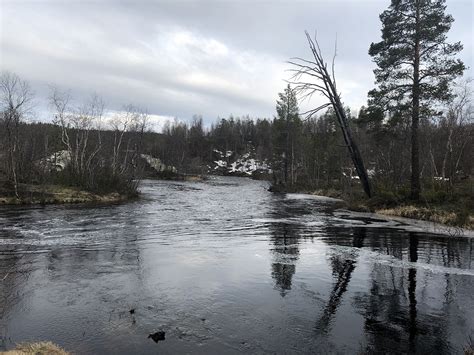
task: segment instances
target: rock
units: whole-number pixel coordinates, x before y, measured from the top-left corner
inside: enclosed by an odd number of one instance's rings
[[[157,343],[159,342],[157,341],[164,341],[165,339],[165,332],[163,331],[159,331],[152,334],[149,334],[148,338],[150,338]]]
[[[135,314],[135,309],[130,309],[129,312],[131,314]]]
[[[140,154],[141,158],[145,160],[149,166],[151,168],[157,172],[159,173],[162,172],[169,171],[167,172],[177,173],[177,169],[173,166],[168,166],[162,163],[160,159],[150,156],[152,155]]]

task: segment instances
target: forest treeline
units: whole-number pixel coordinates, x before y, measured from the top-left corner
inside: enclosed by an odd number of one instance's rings
[[[275,118],[270,119],[234,118],[220,119],[207,130],[203,125],[202,117],[195,117],[192,123],[180,122],[167,123],[159,140],[146,146],[152,154],[159,157],[168,164],[179,167],[180,171],[195,173],[207,173],[207,166],[212,164],[215,159],[214,149],[233,152],[239,156],[252,151],[257,159],[270,161],[274,172],[272,179],[297,188],[305,187],[314,189],[350,183],[354,184],[357,178],[353,168],[333,110],[329,109],[316,117],[305,120],[300,117],[295,92],[289,87],[279,96]],[[447,107],[440,108],[436,115],[422,121],[420,127],[421,155],[421,175],[425,185],[442,184],[451,184],[468,178],[472,171],[472,138],[474,131],[472,96],[470,81],[457,85],[455,97]],[[346,108],[352,130],[367,164],[368,171],[375,184],[387,188],[399,188],[405,186],[410,176],[410,115],[395,115],[387,120],[382,113],[362,107],[356,115]],[[286,115],[286,102],[292,102],[291,115]]]
[[[98,95],[91,95],[89,99],[79,103],[73,101],[70,93],[52,89],[49,101],[51,111],[51,123],[35,123],[34,96],[29,84],[14,73],[4,72],[0,77],[0,82],[2,109],[0,115],[0,192],[4,195],[13,195],[18,199],[24,199],[31,191],[28,185],[52,185],[73,186],[85,191],[104,193],[115,192],[126,195],[135,195],[144,165],[140,160],[143,138],[147,129],[148,115],[138,108],[130,105],[125,107],[120,113],[106,117],[105,105]]]
[[[55,91],[52,96],[52,123],[33,123],[23,120],[9,119],[4,115],[0,121],[1,171],[4,178],[13,184],[16,177],[18,183],[40,183],[56,181],[60,183],[71,184],[95,191],[114,189],[124,191],[136,189],[136,181],[143,176],[143,163],[139,158],[140,154],[148,154],[161,160],[164,164],[176,167],[181,174],[210,174],[217,158],[215,151],[232,152],[227,159],[231,161],[248,153],[255,159],[268,162],[274,172],[267,177],[275,183],[283,184],[289,190],[332,188],[347,189],[358,184],[357,179],[334,113],[331,107],[316,117],[305,120],[299,114],[298,103],[294,92],[289,85],[278,98],[274,118],[229,117],[219,119],[209,127],[204,126],[202,117],[196,115],[190,123],[182,121],[167,122],[160,134],[148,130],[147,114],[132,106],[125,107],[123,112],[106,116],[103,104],[96,95],[77,108],[68,108],[72,103],[66,94]],[[449,105],[440,109],[437,115],[422,121],[420,128],[422,180],[426,186],[440,185],[448,186],[468,178],[472,172],[473,107],[469,81],[457,86],[455,97]],[[393,190],[405,187],[410,176],[410,116],[398,115],[386,120],[382,114],[362,107],[356,115],[346,108],[352,130],[365,159],[371,179],[375,186]],[[71,163],[60,172],[46,160],[65,150]]]
[[[472,81],[462,77],[466,66],[455,56],[463,49],[460,42],[448,43],[446,35],[455,19],[445,13],[445,0],[392,0],[389,8],[380,15],[382,26],[382,41],[370,44],[369,53],[375,63],[375,88],[369,92],[366,107],[344,107],[343,99],[337,90],[333,58],[332,69],[324,60],[318,42],[306,33],[311,53],[310,58],[296,58],[290,62],[294,75],[285,90],[277,96],[274,118],[234,117],[220,118],[210,126],[205,126],[202,116],[195,116],[191,122],[180,121],[168,122],[161,133],[149,132],[149,117],[145,110],[129,105],[114,113],[106,110],[103,102],[97,94],[82,102],[75,102],[69,93],[52,89],[49,100],[52,124],[31,123],[35,118],[32,92],[28,83],[13,73],[3,73],[0,78],[0,179],[5,189],[19,196],[22,184],[56,183],[76,186],[89,191],[117,191],[135,194],[139,179],[148,171],[145,156],[160,159],[165,165],[173,168],[163,172],[162,177],[173,177],[176,169],[179,175],[215,173],[215,164],[230,164],[238,159],[255,159],[272,168],[263,175],[273,182],[273,190],[280,191],[334,189],[352,194],[361,184],[368,197],[387,193],[416,201],[426,197],[423,192],[436,194],[438,200],[452,198],[455,185],[465,181],[468,189],[472,172],[473,128]],[[297,98],[311,98],[315,93],[327,98],[327,102],[306,112],[300,112]],[[472,188],[461,193],[472,196]]]

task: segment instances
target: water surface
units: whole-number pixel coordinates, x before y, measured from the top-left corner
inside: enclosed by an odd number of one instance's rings
[[[459,353],[474,335],[474,300],[473,239],[411,231],[403,226],[372,218],[360,218],[334,211],[334,201],[295,194],[270,194],[266,183],[242,178],[215,178],[205,182],[179,182],[145,181],[142,188],[144,198],[135,202],[110,206],[1,207],[0,212],[0,349],[8,349],[21,341],[50,340],[77,354],[186,353],[395,353],[446,354]],[[147,335],[158,330],[166,331],[166,340],[155,344]]]

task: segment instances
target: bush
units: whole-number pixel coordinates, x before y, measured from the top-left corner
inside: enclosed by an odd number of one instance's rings
[[[451,201],[453,198],[453,194],[448,192],[444,190],[436,190],[432,189],[434,190],[426,190],[422,192],[421,199],[427,203],[442,203]]]
[[[367,201],[367,206],[372,210],[379,208],[389,208],[395,206],[399,204],[401,199],[397,195],[396,193],[384,190],[378,191],[376,191],[375,195]]]
[[[84,177],[76,174],[70,169],[65,169],[64,171],[53,174],[50,181],[59,185],[75,187],[79,188],[83,190],[98,194],[105,194],[113,192],[117,192],[121,194],[133,196],[137,194],[138,185],[135,179],[130,174],[118,175],[114,175],[109,167],[97,167],[92,174]]]
[[[12,350],[6,352],[3,354],[10,355],[39,355],[43,354],[56,355],[68,355],[69,353],[64,350],[51,342],[39,342],[35,343],[29,343],[19,344]]]

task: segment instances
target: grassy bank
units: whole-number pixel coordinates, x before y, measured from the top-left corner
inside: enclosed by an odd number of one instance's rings
[[[376,209],[375,212],[383,215],[403,217],[428,221],[446,225],[449,226],[460,227],[473,230],[474,228],[474,217],[472,216],[463,216],[458,212],[442,209],[444,208],[429,208],[413,205],[405,205],[392,208],[380,209]],[[465,218],[469,217],[469,219]]]
[[[159,180],[182,181],[203,181],[208,180],[208,176],[204,174],[183,173],[167,170],[162,171],[158,172],[150,169],[145,172],[144,178],[148,179]]]
[[[295,186],[285,192],[301,192],[342,199],[349,210],[360,212],[369,212],[392,216],[410,218],[443,224],[448,226],[464,228],[474,230],[474,198],[473,187],[474,183],[471,179],[452,186],[438,184],[424,187],[420,200],[416,201],[409,200],[409,188],[403,187],[390,189],[379,186],[374,186],[375,192],[373,198],[367,198],[358,184],[351,186],[340,186],[317,189],[306,186]]]
[[[0,205],[17,205],[40,204],[66,204],[89,203],[115,203],[131,199],[138,195],[129,195],[121,194],[117,192],[113,192],[101,194],[86,191],[73,187],[67,187],[59,185],[45,185],[19,184],[19,198],[16,197],[12,190],[4,187],[0,187]]]
[[[35,343],[30,343],[18,344],[14,349],[4,352],[0,352],[0,354],[7,355],[68,355],[69,353],[64,350],[51,342],[39,342]]]

